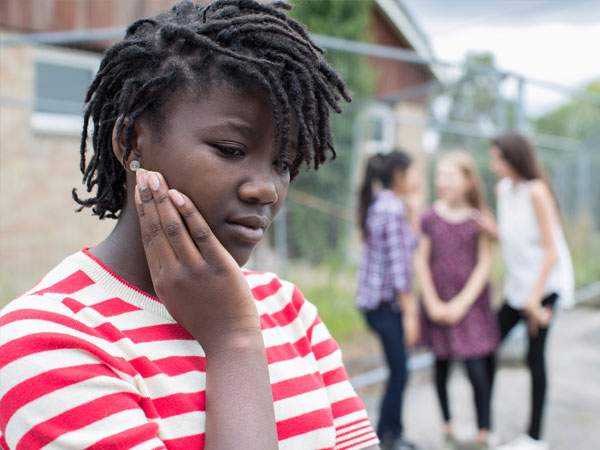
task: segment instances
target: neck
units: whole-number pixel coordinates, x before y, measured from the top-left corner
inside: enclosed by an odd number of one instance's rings
[[[516,174],[510,174],[509,177],[512,181],[513,184],[517,184],[524,180],[523,179],[523,178]]]
[[[444,205],[446,207],[449,209],[463,209],[469,207],[468,202],[463,198],[459,198],[455,199],[442,199],[441,201]]]
[[[392,187],[390,188],[389,188],[394,195],[398,198],[402,199],[405,195],[404,189],[403,189],[400,187]]]
[[[128,195],[126,203],[115,227],[106,239],[90,249],[91,253],[97,257],[119,276],[151,295],[156,297],[142,242],[137,215],[133,205],[133,195]]]

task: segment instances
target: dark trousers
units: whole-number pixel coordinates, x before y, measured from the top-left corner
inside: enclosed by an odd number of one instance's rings
[[[529,342],[526,360],[531,378],[531,411],[530,422],[528,433],[533,439],[540,439],[545,401],[547,383],[547,379],[545,359],[545,347],[549,329],[550,328],[540,328],[536,336],[529,335]],[[513,327],[522,319],[526,320],[522,311],[514,309],[505,302],[498,313],[498,317],[501,339],[505,338]],[[553,307],[559,297],[554,293],[545,297],[541,304],[545,306]],[[492,367],[496,367],[493,357],[490,361]]]
[[[491,390],[491,379],[490,368],[487,357],[466,358],[463,362],[465,366],[469,380],[472,386],[476,410],[478,428],[481,430],[490,430]],[[436,359],[435,364],[435,381],[436,389],[443,417],[446,423],[450,422],[451,418],[447,390],[447,383],[451,361],[444,359]]]
[[[377,433],[380,439],[387,438],[398,438],[402,436],[403,429],[402,418],[403,395],[408,377],[407,362],[407,355],[405,347],[402,314],[394,309],[392,305],[383,303],[378,309],[363,312],[369,326],[379,337],[389,370],[389,376],[380,406],[380,412]]]

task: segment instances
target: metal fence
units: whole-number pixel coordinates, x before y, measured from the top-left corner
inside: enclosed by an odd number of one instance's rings
[[[563,97],[565,102],[577,100],[600,110],[600,96],[581,89],[529,78],[517,73],[499,70],[487,61],[448,62],[435,59],[425,59],[412,51],[318,35],[313,35],[314,40],[332,54],[365,57],[363,63],[368,64],[366,57],[399,61],[428,67],[434,75],[433,79],[421,85],[408,87],[385,98],[371,96],[355,99],[354,104],[339,118],[334,121],[334,130],[341,152],[350,155],[344,167],[344,182],[318,192],[292,188],[287,217],[278,221],[272,241],[280,258],[307,257],[316,261],[325,261],[332,252],[346,260],[354,254],[345,250],[356,246],[356,235],[353,224],[355,191],[360,170],[360,154],[386,150],[397,144],[411,146],[410,150],[422,155],[427,166],[431,167],[437,156],[448,150],[463,149],[473,154],[491,190],[491,176],[487,167],[487,149],[492,136],[510,128],[520,130],[534,140],[548,171],[564,214],[577,230],[596,235],[600,227],[600,180],[595,174],[600,170],[600,123],[596,133],[577,140],[571,137],[537,132],[531,112],[527,110],[527,97],[531,91],[547,90]],[[112,39],[122,36],[122,28],[107,29],[11,36],[2,38],[0,45],[4,48],[19,46],[51,46]],[[38,105],[56,104],[57,99],[24,98],[17,95],[2,95],[0,106],[32,108]],[[325,238],[299,243],[296,229],[303,229],[308,222],[319,222]],[[396,106],[410,103],[416,98],[425,99],[424,114],[416,116],[404,112]],[[423,136],[417,144],[393,140],[399,128],[406,129],[414,128],[416,134]]]

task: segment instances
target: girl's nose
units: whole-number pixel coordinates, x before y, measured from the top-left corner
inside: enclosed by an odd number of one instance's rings
[[[244,202],[253,203],[258,203],[266,205],[276,203],[278,200],[278,195],[276,185],[272,178],[268,176],[256,176],[241,185],[239,189],[239,196]]]

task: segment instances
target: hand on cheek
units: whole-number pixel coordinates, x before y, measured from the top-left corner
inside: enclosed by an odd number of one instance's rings
[[[237,263],[217,239],[204,218],[187,196],[173,189],[169,190],[162,174],[141,169],[136,172],[135,202],[140,224],[142,241],[156,294],[175,320],[185,328],[200,342],[206,353],[222,350],[224,346],[235,345],[241,338],[260,335],[259,319],[248,285]]]

